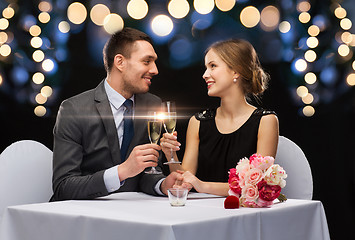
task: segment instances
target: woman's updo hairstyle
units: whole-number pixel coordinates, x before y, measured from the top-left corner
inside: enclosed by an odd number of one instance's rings
[[[269,75],[265,73],[261,66],[256,52],[254,48],[248,41],[240,39],[232,39],[229,40],[217,42],[210,46],[206,51],[207,52],[212,49],[231,69],[240,74],[238,81],[241,81],[241,85],[245,96],[249,97],[250,95],[256,96],[262,94],[266,90],[269,79]]]

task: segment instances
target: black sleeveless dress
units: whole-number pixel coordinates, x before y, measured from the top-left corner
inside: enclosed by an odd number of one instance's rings
[[[240,159],[245,157],[249,158],[252,154],[256,153],[258,132],[260,121],[262,116],[270,114],[276,114],[272,111],[267,111],[263,109],[256,109],[245,123],[240,128],[233,132],[228,134],[223,134],[218,131],[215,120],[216,109],[209,109],[195,114],[196,119],[200,121],[199,136],[200,141],[199,143],[198,166],[196,175],[201,181],[220,182],[228,182],[228,172],[230,168],[234,168]]]

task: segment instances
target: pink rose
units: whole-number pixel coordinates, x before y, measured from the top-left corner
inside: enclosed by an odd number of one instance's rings
[[[236,173],[236,169],[235,168],[231,168],[229,172],[229,179],[228,181],[230,189],[231,194],[229,195],[234,195],[239,197],[241,193],[241,188],[239,184],[239,177]]]
[[[259,154],[253,154],[250,158],[250,163],[252,166],[252,167],[261,169],[263,171],[267,169],[274,164],[274,158],[270,156],[263,157]]]
[[[240,198],[240,205],[244,207],[248,207],[253,208],[259,207],[258,206],[255,201],[251,200],[247,200],[244,198]]]
[[[272,201],[276,199],[280,194],[281,190],[281,187],[277,185],[268,185],[266,181],[264,180],[263,180],[259,182],[257,188],[258,186],[259,194],[259,200],[261,199],[265,201]]]
[[[252,201],[256,200],[259,196],[259,194],[258,189],[256,185],[248,184],[246,184],[244,188],[242,190],[242,196],[248,201]]]
[[[250,184],[254,185],[256,184],[262,179],[263,175],[263,171],[257,168],[252,168],[254,169],[250,169],[245,175],[245,184]]]
[[[269,207],[273,205],[273,201],[268,201],[262,200],[260,197],[258,200],[257,206],[258,204],[258,207]]]
[[[245,172],[247,172],[250,168],[249,159],[245,158],[241,159],[238,163],[236,167],[236,170],[240,177],[244,176]]]
[[[249,157],[250,164],[253,164],[254,161],[261,161],[259,160],[263,158],[262,155],[256,153]]]

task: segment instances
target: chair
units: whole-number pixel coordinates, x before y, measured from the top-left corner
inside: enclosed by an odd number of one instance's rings
[[[275,159],[275,163],[278,164],[285,169],[287,175],[285,188],[282,189],[281,193],[285,194],[287,198],[294,199],[312,199],[313,191],[313,183],[311,169],[306,157],[301,148],[292,141],[286,137],[280,136],[279,140],[277,153]]]
[[[0,221],[6,206],[45,202],[49,200],[52,194],[52,189],[51,185],[52,181],[52,151],[42,144],[38,142],[30,140],[24,140],[13,143],[9,146],[1,153],[0,158]]]

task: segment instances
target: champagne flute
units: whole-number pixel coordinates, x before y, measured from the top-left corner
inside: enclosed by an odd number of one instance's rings
[[[164,112],[164,116],[163,123],[164,128],[167,133],[172,134],[175,130],[176,126],[177,116],[175,105],[175,103],[171,101],[167,101],[162,104],[162,108]],[[171,164],[182,163],[174,159],[173,151],[171,148],[171,156],[169,161],[168,159],[168,162],[163,163],[165,164]]]
[[[149,139],[152,144],[157,144],[159,140],[161,134],[162,122],[161,118],[158,116],[157,112],[148,112],[148,122],[147,120],[148,133]],[[155,167],[151,167],[151,169],[147,171],[145,171],[145,173],[150,174],[161,174],[162,172],[157,170]]]

